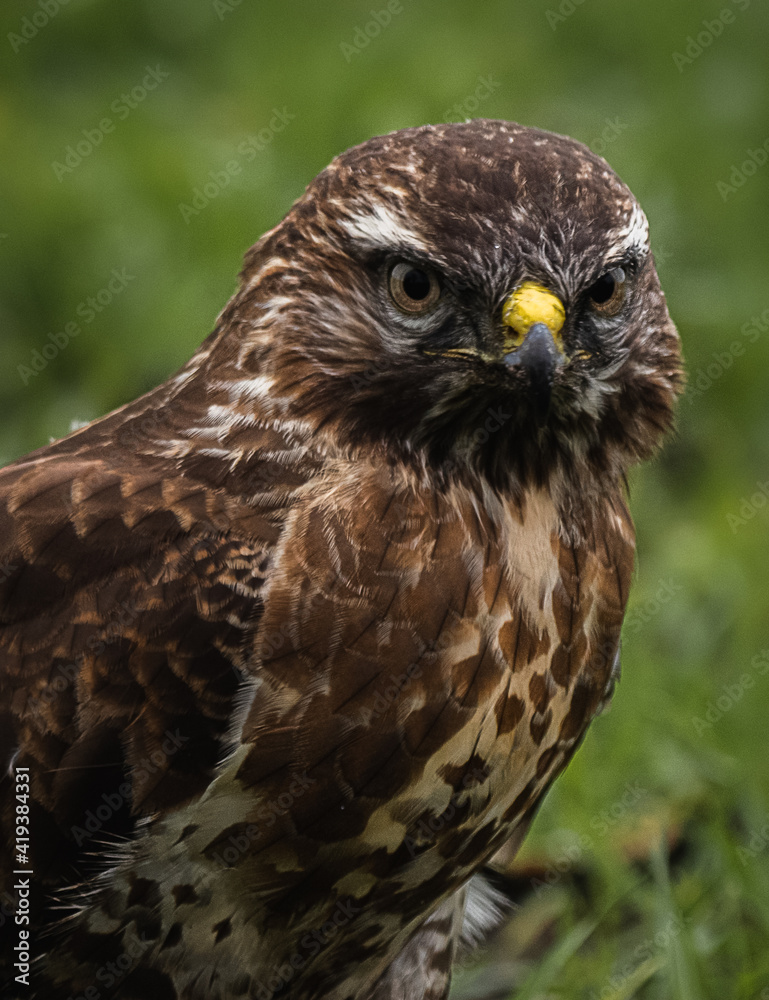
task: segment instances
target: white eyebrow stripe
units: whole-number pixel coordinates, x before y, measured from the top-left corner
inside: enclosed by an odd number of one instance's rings
[[[618,249],[622,251],[627,251],[633,248],[641,249],[648,246],[649,240],[649,226],[647,218],[639,205],[635,204],[626,225],[617,231]]]
[[[374,205],[370,211],[353,215],[349,219],[342,220],[341,224],[352,237],[374,247],[383,248],[406,246],[422,253],[428,253],[428,248],[419,236],[405,226],[397,214],[385,205],[379,203]]]

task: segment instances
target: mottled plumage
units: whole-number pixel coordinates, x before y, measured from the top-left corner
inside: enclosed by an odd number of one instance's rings
[[[569,139],[503,122],[476,121],[400,131],[349,150],[319,175],[283,221],[248,251],[239,289],[201,349],[176,376],[142,398],[0,471],[0,691],[3,719],[2,839],[12,840],[13,767],[31,768],[36,987],[19,995],[64,1000],[94,986],[120,1000],[223,1000],[283,996],[298,1000],[435,1000],[445,997],[463,922],[471,938],[499,906],[479,873],[504,843],[522,838],[535,809],[611,691],[633,562],[634,534],[622,491],[627,467],[651,454],[668,428],[681,377],[678,339],[658,284],[642,211],[604,161]]]

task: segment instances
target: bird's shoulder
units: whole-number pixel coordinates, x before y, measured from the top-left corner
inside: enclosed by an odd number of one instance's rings
[[[284,499],[254,503],[253,498],[188,473],[170,457],[121,447],[119,433],[110,441],[99,424],[0,470],[0,692],[3,720],[0,742],[6,783],[8,761],[29,769],[41,847],[48,853],[35,859],[42,878],[55,882],[93,836],[131,833],[139,816],[168,809],[203,792],[213,773],[230,720],[233,698],[249,665],[248,640],[257,626],[277,541],[290,504]],[[4,821],[11,825],[10,795],[5,796]],[[280,476],[272,474],[273,493],[280,484]]]

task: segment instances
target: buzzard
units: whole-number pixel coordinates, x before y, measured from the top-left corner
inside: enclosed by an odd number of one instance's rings
[[[606,162],[572,139],[501,121],[475,121],[402,130],[349,149],[318,176],[283,221],[248,250],[238,289],[199,351],[178,373],[150,393],[0,471],[0,658],[3,844],[4,901],[29,917],[29,974],[7,949],[11,993],[48,1000],[234,1000],[238,998],[309,1000],[436,1000],[447,995],[454,949],[498,917],[499,905],[483,871],[500,847],[520,842],[537,806],[609,696],[618,673],[620,629],[633,565],[634,531],[623,493],[627,467],[653,453],[669,426],[682,379],[679,344],[655,271],[644,213]]]

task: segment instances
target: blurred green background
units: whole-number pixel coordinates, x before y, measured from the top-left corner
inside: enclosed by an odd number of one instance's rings
[[[136,0],[128,5],[92,0],[6,2],[0,15],[0,462],[4,463],[153,387],[191,355],[233,290],[243,251],[281,218],[305,185],[336,153],[371,136],[404,126],[477,116],[509,119],[573,135],[607,157],[647,209],[663,287],[683,340],[691,386],[679,409],[679,433],[658,460],[632,475],[631,503],[638,527],[638,567],[624,634],[623,675],[611,713],[598,721],[538,817],[517,866],[520,903],[509,926],[456,977],[456,997],[769,998],[769,839],[767,542],[769,482],[769,309],[767,220],[769,215],[769,6],[756,0],[685,4],[558,0],[473,3],[396,0],[324,4],[270,0]]]

